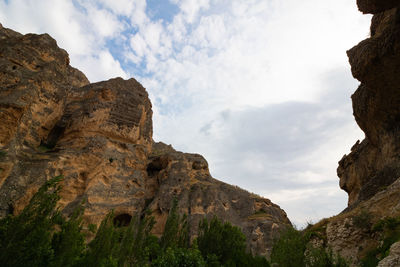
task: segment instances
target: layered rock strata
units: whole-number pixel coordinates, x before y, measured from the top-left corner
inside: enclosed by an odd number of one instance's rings
[[[157,220],[153,233],[161,235],[173,198],[178,199],[179,210],[188,215],[191,237],[196,237],[199,220],[216,216],[240,227],[247,236],[249,249],[255,254],[268,255],[274,238],[282,228],[290,223],[284,211],[270,201],[212,178],[206,160],[200,155],[177,152],[171,147],[161,143],[154,143],[152,139],[152,109],[146,90],[134,79],[125,80],[118,78],[107,81],[91,84],[80,71],[70,66],[68,54],[57,46],[56,41],[46,34],[40,35],[31,34],[23,35],[0,26],[0,217],[20,212],[44,181],[58,175],[63,175],[60,207],[67,216],[80,202],[85,204],[84,222],[99,224],[109,211],[114,210],[120,222],[127,223],[134,214],[149,208]]]

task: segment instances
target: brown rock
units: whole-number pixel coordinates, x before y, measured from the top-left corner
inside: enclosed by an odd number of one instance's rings
[[[357,4],[360,11],[364,13],[369,13],[374,14],[382,12],[392,8],[400,6],[400,4],[399,0],[357,0]]]
[[[290,224],[285,213],[279,207],[268,200],[239,188],[219,181],[211,177],[206,160],[201,155],[178,152],[162,143],[154,143],[153,152],[149,158],[148,173],[148,192],[155,192],[148,196],[147,202],[157,221],[155,228],[155,234],[161,235],[173,198],[177,198],[180,211],[187,214],[191,236],[196,236],[200,219],[205,217],[211,219],[214,215],[241,228],[247,237],[248,246],[253,254],[269,255],[273,238],[277,236],[280,230]]]
[[[20,34],[0,26],[0,152],[0,217],[21,211],[43,182],[57,175],[63,174],[60,207],[67,216],[76,206],[84,200],[85,210],[84,216],[86,224],[93,223],[98,224],[113,208],[119,221],[126,224],[134,214],[150,208],[157,221],[153,233],[161,235],[173,198],[178,198],[180,212],[188,214],[191,237],[196,237],[198,222],[203,218],[216,216],[240,227],[247,236],[249,249],[256,254],[269,255],[273,237],[279,234],[280,229],[290,224],[285,212],[270,201],[233,186],[221,182],[211,177],[206,160],[200,155],[177,152],[170,146],[160,143],[152,143],[152,109],[146,90],[135,79],[125,80],[118,78],[103,82],[91,84],[81,72],[69,66],[68,54],[57,46],[56,42],[48,35]]]
[[[354,116],[358,124],[365,134],[365,139],[353,146],[349,155],[345,155],[341,160],[337,171],[340,178],[340,187],[349,194],[349,206],[345,211],[337,216],[325,220],[326,228],[324,232],[328,246],[348,259],[353,266],[359,266],[359,261],[372,250],[377,248],[382,242],[382,233],[372,230],[372,226],[384,218],[400,216],[400,142],[400,16],[399,1],[366,1],[358,0],[359,9],[366,13],[374,13],[371,28],[371,37],[363,41],[348,52],[353,75],[362,83],[352,97]],[[397,246],[394,246],[392,257],[380,262],[380,266],[389,266],[398,260]],[[356,225],[357,218],[363,225]]]
[[[351,153],[340,161],[338,171],[341,188],[349,193],[349,205],[368,199],[384,187],[389,185],[400,176],[400,99],[400,22],[399,9],[395,8],[375,15],[372,21],[371,32],[371,37],[349,50],[348,54],[354,77],[361,81],[361,84],[352,97],[354,114],[356,120],[361,129],[365,132],[366,138],[359,145],[355,146]]]

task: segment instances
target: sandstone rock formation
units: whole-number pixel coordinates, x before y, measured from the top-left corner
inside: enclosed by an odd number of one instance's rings
[[[206,160],[200,155],[181,153],[162,143],[154,143],[152,139],[152,109],[146,90],[135,80],[112,79],[108,81],[90,84],[84,74],[70,66],[68,54],[57,46],[56,41],[46,34],[40,35],[31,34],[23,35],[0,26],[0,217],[20,211],[43,182],[57,175],[63,175],[60,206],[67,216],[78,203],[85,203],[85,222],[98,224],[110,210],[114,209],[118,220],[125,223],[137,212],[150,208],[157,221],[154,232],[160,235],[174,197],[178,199],[179,210],[187,214],[192,238],[196,235],[199,219],[216,216],[240,227],[247,236],[249,248],[254,254],[268,255],[272,239],[281,229],[290,223],[284,211],[270,201],[235,187],[211,178]]]
[[[348,259],[355,266],[368,252],[382,244],[382,233],[371,230],[373,225],[385,218],[394,218],[400,216],[400,86],[400,0],[357,0],[358,6],[361,12],[374,14],[371,26],[371,36],[348,51],[349,60],[351,65],[353,76],[362,83],[352,97],[354,116],[358,125],[365,132],[365,139],[356,143],[352,148],[350,154],[345,156],[340,160],[337,172],[340,179],[340,187],[347,192],[349,196],[348,207],[342,214],[320,222],[318,226],[326,241],[326,245]]]
[[[359,0],[360,10],[379,10],[384,9],[384,11],[374,15],[371,27],[371,37],[363,41],[355,47],[348,51],[353,76],[362,83],[352,97],[354,114],[356,120],[361,129],[365,132],[366,137],[361,143],[357,142],[349,155],[344,157],[339,163],[338,174],[340,178],[340,185],[349,195],[349,205],[368,199],[381,190],[395,181],[400,175],[400,126],[400,16],[400,11],[398,7],[392,8],[396,2],[400,6],[399,1],[363,1]]]

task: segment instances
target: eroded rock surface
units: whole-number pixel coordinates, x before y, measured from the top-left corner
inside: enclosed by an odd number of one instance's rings
[[[283,211],[269,200],[248,192],[235,186],[224,183],[211,177],[206,160],[201,155],[178,152],[163,143],[154,143],[153,151],[149,158],[147,186],[149,206],[157,221],[155,228],[155,234],[162,234],[163,226],[167,218],[170,204],[175,196],[178,200],[178,206],[181,212],[187,214],[191,236],[196,236],[200,219],[206,217],[210,219],[216,215],[221,219],[240,227],[247,237],[249,247],[254,254],[270,255],[271,242],[279,232],[290,223]]]
[[[339,163],[338,174],[340,178],[340,185],[349,195],[349,206],[367,199],[395,181],[400,175],[400,39],[400,13],[399,8],[393,8],[374,15],[371,27],[371,37],[363,41],[348,52],[353,75],[362,83],[352,97],[353,103],[354,116],[361,129],[365,132],[366,138],[361,143],[357,142],[351,153],[343,158]],[[373,1],[359,1],[361,9],[363,2],[372,4]],[[375,1],[382,4],[389,1]]]
[[[337,216],[322,221],[316,229],[320,232],[329,247],[346,258],[354,266],[359,266],[360,261],[373,250],[382,245],[384,236],[384,231],[374,229],[374,225],[387,218],[399,218],[400,212],[400,76],[400,0],[357,0],[359,8],[362,12],[374,14],[371,25],[371,36],[348,51],[349,60],[351,65],[353,76],[362,83],[352,97],[354,116],[358,125],[365,132],[365,139],[357,142],[351,149],[351,153],[340,160],[337,172],[340,179],[340,187],[349,194],[348,208]],[[388,262],[394,262],[395,256],[382,261],[380,266],[391,266]],[[398,249],[396,245],[390,255],[396,255]],[[377,255],[381,259],[386,255]]]
[[[226,184],[211,177],[206,160],[200,155],[177,152],[170,146],[152,141],[152,108],[146,91],[135,79],[125,80],[118,78],[90,85],[84,74],[70,66],[68,54],[57,46],[56,41],[46,34],[40,35],[30,34],[22,35],[0,25],[0,217],[21,211],[44,181],[58,175],[63,175],[60,206],[67,216],[79,203],[85,202],[85,222],[98,224],[112,208],[115,212],[119,221],[126,224],[134,214],[150,208],[157,221],[154,233],[160,235],[174,197],[178,199],[180,212],[187,214],[192,238],[196,236],[199,220],[216,216],[240,227],[247,236],[249,248],[254,254],[269,255],[273,239],[281,229],[290,223],[284,211],[267,199],[257,196],[237,187]]]

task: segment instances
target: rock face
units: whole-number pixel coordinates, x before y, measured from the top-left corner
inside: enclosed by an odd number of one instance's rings
[[[338,174],[340,178],[340,185],[349,195],[349,205],[368,199],[381,190],[395,181],[400,175],[400,61],[400,8],[391,8],[374,15],[371,27],[371,37],[349,50],[348,54],[354,77],[361,81],[361,85],[352,96],[354,115],[359,126],[365,133],[366,137],[361,143],[357,142],[349,155],[344,157],[339,163]],[[370,12],[375,9],[380,10],[387,6],[392,7],[395,3],[400,6],[399,1],[359,1],[360,9]]]
[[[265,199],[234,186],[226,184],[211,177],[206,160],[201,155],[178,152],[163,143],[154,143],[153,151],[149,158],[147,186],[149,208],[153,211],[157,222],[155,229],[155,234],[162,234],[162,228],[167,218],[169,206],[175,196],[178,200],[178,206],[182,213],[188,214],[188,220],[192,237],[196,236],[199,221],[205,217],[211,219],[215,214],[221,219],[241,227],[247,237],[251,253],[269,255],[271,247],[271,241],[278,233],[282,226],[289,223],[285,213],[276,205],[269,200]]]
[[[201,155],[181,153],[162,143],[154,143],[152,139],[152,108],[146,91],[135,79],[125,80],[118,78],[107,81],[91,84],[80,71],[70,66],[68,54],[57,46],[56,41],[46,34],[40,35],[31,34],[23,35],[0,26],[0,217],[22,210],[36,190],[47,180],[57,175],[63,175],[60,207],[67,216],[83,200],[86,208],[84,215],[86,224],[93,223],[98,224],[110,210],[114,209],[118,220],[126,222],[136,213],[149,208],[156,219],[155,234],[161,235],[173,198],[177,198],[179,210],[187,214],[192,238],[196,236],[198,224],[202,218],[216,216],[240,227],[247,236],[249,249],[255,254],[269,255],[272,240],[284,226],[290,224],[284,211],[270,201],[233,186],[221,182],[211,177],[206,160]]]
[[[340,179],[340,187],[347,192],[349,196],[348,207],[344,212],[334,217],[321,222],[323,235],[328,246],[349,260],[354,266],[358,266],[361,259],[366,256],[369,251],[382,245],[383,233],[373,229],[373,225],[385,218],[396,218],[400,216],[400,89],[400,0],[357,0],[359,8],[363,13],[372,13],[371,36],[348,51],[349,60],[351,65],[353,76],[362,83],[352,97],[354,116],[359,126],[365,133],[365,139],[356,143],[352,148],[350,154],[344,156],[341,160],[337,171]],[[381,266],[395,266],[389,262],[400,262],[398,251],[398,244],[390,252],[391,257],[382,261]]]

